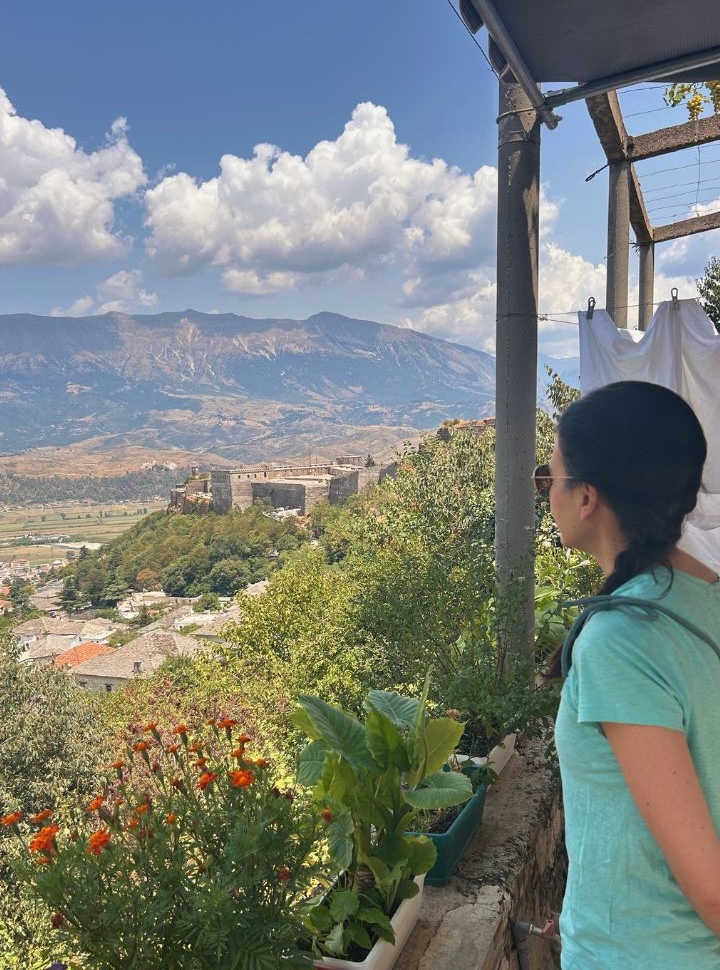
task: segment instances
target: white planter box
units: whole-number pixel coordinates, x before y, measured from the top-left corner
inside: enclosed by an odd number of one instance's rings
[[[452,757],[460,764],[469,760],[471,764],[481,767],[488,766],[498,775],[502,772],[509,760],[515,748],[516,734],[514,733],[507,736],[497,745],[492,749],[488,757],[474,757],[468,758],[468,755],[457,754]]]
[[[391,920],[391,924],[395,934],[395,943],[391,944],[383,940],[378,941],[362,962],[330,957],[324,957],[313,962],[316,970],[391,970],[399,956],[418,918],[422,898],[425,874],[414,878],[419,887],[419,893],[411,899],[403,900]]]

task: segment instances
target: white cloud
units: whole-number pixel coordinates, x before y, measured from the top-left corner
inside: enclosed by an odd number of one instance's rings
[[[85,152],[63,129],[48,129],[39,121],[19,117],[4,91],[0,88],[0,265],[27,263],[76,264],[95,259],[122,255],[124,243],[113,229],[114,201],[132,195],[146,182],[141,159],[128,145],[125,119],[115,121],[104,146],[93,152]]]
[[[51,312],[51,316],[84,316],[110,312],[131,313],[155,308],[158,303],[158,296],[141,286],[142,276],[139,270],[120,270],[96,286],[94,297],[88,294],[76,300],[67,308],[56,307]]]
[[[340,275],[353,278],[394,267],[411,277],[466,268],[491,259],[494,246],[495,170],[486,166],[470,177],[440,160],[427,161],[411,158],[407,146],[397,141],[394,127],[384,108],[368,103],[359,104],[337,140],[319,142],[304,159],[267,144],[257,145],[250,160],[226,154],[221,160],[219,177],[199,183],[183,172],[167,178],[146,193],[147,225],[151,233],[146,248],[158,272],[173,275],[198,273],[211,266],[220,268],[226,288],[239,293],[263,294],[295,289],[307,282]]]

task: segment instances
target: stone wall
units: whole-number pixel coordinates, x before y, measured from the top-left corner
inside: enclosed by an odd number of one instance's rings
[[[514,754],[500,777],[488,793],[482,826],[447,887],[425,889],[418,923],[395,966],[395,970],[518,970],[518,957],[512,939],[512,924],[516,919],[542,926],[547,917],[560,911],[566,868],[559,783],[544,767],[541,743],[525,744]],[[533,970],[556,970],[560,967],[558,945],[535,937],[529,937],[529,964]]]

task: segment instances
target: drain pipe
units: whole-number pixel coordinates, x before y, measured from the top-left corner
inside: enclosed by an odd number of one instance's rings
[[[547,941],[559,943],[560,939],[554,919],[548,919],[542,927],[538,927],[531,922],[521,921],[514,921],[511,926],[511,932],[514,946],[517,952],[519,970],[531,970],[530,965],[529,938],[532,935],[538,936]]]

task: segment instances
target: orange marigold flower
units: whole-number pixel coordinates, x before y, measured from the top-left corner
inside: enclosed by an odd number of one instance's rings
[[[50,865],[52,860],[50,856],[46,855],[36,855],[33,857],[35,864],[40,865]]]
[[[207,763],[207,759],[204,757],[200,757],[194,762],[194,766],[201,769],[205,767]]]
[[[11,826],[15,824],[22,819],[23,815],[22,811],[16,811],[0,818],[0,825],[7,827]]]
[[[141,815],[148,811],[151,805],[147,802],[143,802],[135,807],[132,812],[137,815]]]
[[[43,826],[29,841],[29,848],[31,852],[52,854],[56,851],[55,838],[60,829],[60,825]]]
[[[177,817],[175,813],[171,811],[172,812],[168,812],[165,818],[166,823],[170,825],[175,825],[177,821]]]
[[[190,753],[194,753],[201,754],[204,748],[203,743],[199,742],[195,742],[189,745],[188,750]]]
[[[254,763],[257,767],[264,768],[268,768],[269,764],[268,760],[262,757],[255,759]]]
[[[204,772],[198,780],[197,785],[199,789],[203,790],[213,783],[214,783],[218,776],[216,773],[210,772]]]
[[[252,740],[251,737],[246,734],[240,734],[236,739],[237,743],[243,745],[248,743]]]
[[[231,750],[231,757],[239,758],[240,759],[244,758],[245,753],[244,746]]]
[[[171,786],[178,790],[183,790],[185,786],[184,779],[176,777],[171,780]]]
[[[90,812],[96,811],[103,805],[104,801],[104,796],[98,794],[87,806],[85,811]]]
[[[233,787],[247,787],[252,784],[254,777],[253,771],[244,769],[240,769],[238,770],[233,770],[228,772]]]
[[[135,818],[128,820],[127,827],[126,825],[127,829],[132,829],[136,828],[139,824],[139,820]]]
[[[86,850],[86,854],[93,854],[97,856],[103,851],[111,840],[111,835],[109,831],[105,829],[101,829],[90,836]]]
[[[332,812],[326,808],[321,811],[321,816],[324,822],[328,824],[332,822],[334,817]]]
[[[143,733],[149,733],[157,729],[157,722],[148,722],[143,729]]]
[[[167,753],[174,753],[179,751],[180,745],[176,743],[166,747],[166,749],[165,749]]]
[[[188,732],[187,726],[183,723],[181,723],[174,727],[171,733],[178,735],[186,735]]]
[[[118,759],[112,763],[110,767],[116,770],[120,770],[126,766],[126,762],[122,759]]]
[[[210,718],[205,721],[207,726],[214,726],[218,723],[215,718]]]
[[[36,814],[29,817],[29,821],[33,824],[38,824],[52,817],[53,812],[49,809],[45,809]]]
[[[239,723],[236,719],[228,718],[223,718],[216,723],[219,728],[223,728],[227,730],[230,730]]]
[[[137,742],[133,745],[133,750],[136,752],[143,752],[150,748],[153,742],[150,740],[146,739],[141,741]]]

